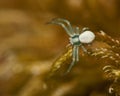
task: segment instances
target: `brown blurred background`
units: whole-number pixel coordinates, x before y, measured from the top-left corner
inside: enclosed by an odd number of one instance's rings
[[[99,65],[87,65],[87,69],[83,64],[83,70],[85,67],[87,71],[85,71],[87,75],[84,75],[84,70],[78,75],[67,76],[51,78],[49,81],[44,80],[47,76],[47,72],[49,72],[51,64],[53,63],[55,59],[59,57],[64,51],[69,41],[68,36],[64,30],[60,27],[55,25],[47,25],[46,23],[50,21],[51,19],[56,17],[68,19],[72,24],[81,27],[79,28],[88,27],[95,32],[98,31],[103,30],[109,35],[115,38],[119,38],[120,34],[120,2],[119,0],[0,0],[0,96],[105,96],[106,92],[103,78],[102,77],[102,73],[100,70]]]

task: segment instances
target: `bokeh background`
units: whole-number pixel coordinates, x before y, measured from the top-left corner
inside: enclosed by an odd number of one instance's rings
[[[101,69],[100,65],[96,64],[94,60],[88,64],[87,60],[83,57],[81,61],[83,64],[76,65],[73,71],[69,75],[65,76],[56,76],[52,78],[47,79],[52,63],[66,50],[66,46],[69,42],[68,36],[64,30],[59,26],[46,24],[53,18],[64,18],[70,21],[73,26],[78,26],[81,28],[88,27],[95,32],[102,30],[106,32],[106,33],[114,38],[119,38],[120,34],[120,0],[0,0],[0,96],[106,96],[107,87],[108,87],[102,75]]]

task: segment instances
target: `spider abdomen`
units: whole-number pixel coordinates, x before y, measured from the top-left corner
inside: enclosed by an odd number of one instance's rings
[[[95,38],[95,34],[91,31],[86,31],[84,32],[79,35],[79,39],[81,43],[91,43]]]

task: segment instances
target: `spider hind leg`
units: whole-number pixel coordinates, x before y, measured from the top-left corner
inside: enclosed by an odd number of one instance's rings
[[[74,46],[73,49],[73,53],[72,62],[69,67],[66,73],[66,74],[70,72],[72,68],[76,63],[77,62],[79,61],[79,46]]]

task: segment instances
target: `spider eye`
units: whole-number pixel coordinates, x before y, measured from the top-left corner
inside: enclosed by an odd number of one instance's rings
[[[91,31],[86,31],[84,32],[79,35],[79,39],[81,43],[91,43],[95,38],[95,34]]]

